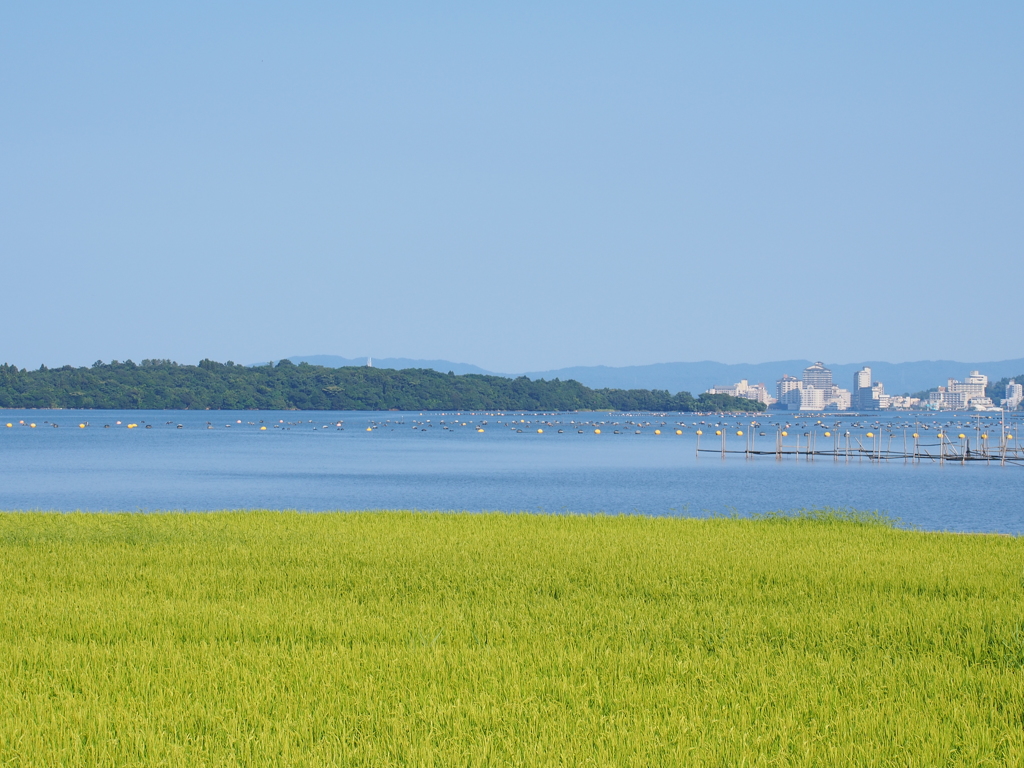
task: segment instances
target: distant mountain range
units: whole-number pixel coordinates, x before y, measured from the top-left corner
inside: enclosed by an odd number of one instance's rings
[[[664,363],[627,367],[582,366],[517,374],[491,372],[474,365],[440,360],[423,360],[400,358],[372,358],[373,366],[384,368],[426,368],[444,372],[489,374],[509,377],[523,375],[533,379],[573,379],[591,388],[664,389],[674,393],[685,391],[697,394],[717,385],[728,385],[745,378],[752,383],[763,382],[774,392],[774,382],[784,374],[800,377],[802,370],[815,361],[794,360],[749,364],[724,364],[711,361]],[[932,361],[893,363],[873,361],[847,364],[825,363],[833,372],[833,379],[838,385],[848,389],[852,387],[853,373],[866,365],[872,368],[873,380],[882,382],[888,394],[912,393],[945,384],[949,377],[962,379],[972,370],[979,370],[993,380],[1024,374],[1024,358],[1010,360],[982,362]],[[306,362],[327,367],[366,366],[367,358],[352,359],[329,355],[287,357],[294,363]]]

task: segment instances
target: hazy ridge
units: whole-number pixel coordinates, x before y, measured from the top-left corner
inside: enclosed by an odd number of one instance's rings
[[[697,394],[715,385],[731,384],[742,379],[764,383],[773,391],[775,381],[784,374],[797,375],[814,360],[793,360],[748,364],[725,364],[712,361],[659,363],[639,366],[579,366],[519,373],[492,372],[471,364],[439,360],[423,360],[403,358],[373,358],[373,365],[382,368],[425,368],[458,374],[473,373],[513,377],[524,374],[532,379],[573,379],[592,388],[618,388],[663,389],[673,392],[686,391]],[[854,372],[866,365],[872,367],[874,380],[882,381],[888,393],[895,394],[924,390],[944,383],[950,377],[961,379],[972,370],[979,370],[995,380],[1024,373],[1024,358],[1003,361],[965,362],[944,360],[895,363],[872,361],[852,363],[825,363],[833,372],[834,382],[850,389]],[[291,362],[335,367],[366,365],[367,358],[347,358],[331,355],[289,356]]]

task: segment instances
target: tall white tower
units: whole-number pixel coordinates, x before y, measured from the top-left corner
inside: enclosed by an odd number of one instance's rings
[[[819,361],[803,370],[803,381],[804,387],[813,387],[827,391],[831,389],[832,383],[832,374],[831,370],[824,366],[823,362]]]
[[[872,383],[871,378],[872,372],[870,367],[864,367],[859,371],[855,372],[854,377],[854,385],[853,383],[854,392],[859,389],[865,388],[869,389]]]

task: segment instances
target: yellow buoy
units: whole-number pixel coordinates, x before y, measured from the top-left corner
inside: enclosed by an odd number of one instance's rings
[[[594,432],[596,434],[601,434],[601,430],[599,429],[595,429]]]
[[[132,429],[137,427],[137,424],[131,423],[127,425],[128,430],[129,429]]]
[[[867,437],[872,438],[874,437],[874,433],[870,432],[866,433],[866,435]]]
[[[82,423],[78,426],[83,429],[87,426],[83,423]]]
[[[655,433],[656,435],[660,435],[661,433],[661,431],[657,429],[656,428]]]
[[[716,430],[715,434],[717,435],[715,436],[719,436],[722,434],[721,430]]]
[[[542,434],[543,433],[543,429],[538,429],[537,432],[538,434]]]
[[[1010,440],[1014,439],[1012,434],[1008,434],[1006,439],[1009,440]]]
[[[965,434],[964,433],[961,433],[957,436],[961,439],[963,439],[965,438]]]
[[[987,439],[988,437],[987,433],[983,434],[981,436],[982,439]]]
[[[678,435],[682,435],[683,434],[682,431],[677,429],[675,433]]]
[[[266,426],[261,426],[260,429],[261,431],[265,431],[267,429]]]
[[[697,430],[696,433],[697,435],[701,435],[703,434],[702,430]]]
[[[483,428],[479,428],[476,430],[480,433],[484,432],[485,430]]]
[[[11,428],[13,427],[13,425],[12,423],[8,423],[7,422],[6,427]]]
[[[741,436],[743,435],[743,431],[741,430],[739,430],[736,432],[737,436]]]
[[[825,437],[831,437],[831,433],[828,431],[827,430],[824,434]]]
[[[35,423],[31,423],[30,426],[31,428],[35,428],[36,426],[36,424]]]
[[[372,427],[368,427],[367,426],[366,431],[372,431]]]
[[[919,437],[919,433],[916,432],[912,434],[912,437],[916,439],[917,438]]]
[[[940,432],[937,435],[937,437],[942,438],[944,437],[944,433]]]
[[[785,437],[788,436],[788,432],[786,431],[782,431],[781,434],[781,436]]]

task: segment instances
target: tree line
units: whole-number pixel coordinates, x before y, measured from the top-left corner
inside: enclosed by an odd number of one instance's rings
[[[216,362],[207,359],[194,366],[163,360],[97,362],[90,367],[23,369],[7,364],[0,365],[0,408],[166,409],[357,410],[514,410],[723,411],[763,411],[762,403],[730,396],[702,394],[696,398],[686,391],[672,395],[666,390],[591,389],[573,380],[536,380],[472,374],[458,375],[426,369],[397,370],[366,367],[329,368],[284,360],[274,364],[255,366]]]

